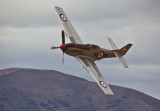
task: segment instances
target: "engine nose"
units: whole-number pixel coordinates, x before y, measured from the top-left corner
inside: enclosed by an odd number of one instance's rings
[[[64,51],[65,51],[66,47],[66,46],[67,45],[64,44],[60,45],[61,50]]]

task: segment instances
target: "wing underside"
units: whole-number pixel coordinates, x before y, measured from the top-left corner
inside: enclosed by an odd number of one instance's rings
[[[91,74],[91,75],[103,91],[105,94],[110,95],[114,95],[112,91],[109,86],[104,79],[104,78],[98,68],[94,62],[94,61],[91,60],[91,59],[84,57],[76,57],[76,58],[84,67],[87,71],[87,72]]]
[[[66,34],[67,34],[67,38],[68,36],[71,42],[72,43],[83,44],[83,43],[78,34],[75,30],[70,21],[69,20],[69,19],[65,13],[63,9],[57,6],[55,6],[56,11],[58,15],[58,17],[63,27]]]

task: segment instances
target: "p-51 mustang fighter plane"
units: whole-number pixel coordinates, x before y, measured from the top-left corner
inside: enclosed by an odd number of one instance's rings
[[[69,20],[62,8],[55,6],[56,11],[58,15],[58,17],[64,29],[63,31],[62,29],[62,45],[59,46],[61,47],[51,47],[51,49],[55,49],[60,48],[63,52],[63,56],[64,54],[64,53],[74,57],[80,62],[87,71],[87,72],[91,74],[91,75],[100,87],[104,92],[106,94],[110,95],[114,95],[112,91],[99,70],[94,61],[99,60],[106,58],[118,57],[121,62],[125,68],[128,68],[128,66],[123,57],[130,48],[132,45],[133,44],[128,44],[122,48],[120,49],[118,49],[116,45],[114,43],[111,38],[108,38],[108,40],[113,50],[110,50],[102,48],[96,45],[90,44],[83,44],[82,40],[80,38]],[[71,42],[66,44],[65,41],[65,35],[67,35],[67,36]],[[64,55],[63,57],[63,63],[64,61]]]

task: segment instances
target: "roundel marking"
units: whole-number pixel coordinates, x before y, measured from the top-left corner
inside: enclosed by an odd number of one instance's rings
[[[60,14],[60,18],[64,21],[67,21],[67,18],[62,14]]]
[[[98,56],[99,58],[103,56],[105,54],[102,52],[98,54]]]
[[[126,51],[125,47],[123,50],[124,51]]]
[[[121,52],[125,52],[126,50],[125,46],[121,51]]]
[[[102,81],[100,81],[100,85],[105,88],[107,88],[107,85]]]

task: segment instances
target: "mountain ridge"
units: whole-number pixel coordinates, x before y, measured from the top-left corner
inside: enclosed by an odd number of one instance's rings
[[[0,70],[0,110],[5,111],[13,109],[17,111],[24,111],[28,109],[31,111],[47,111],[51,110],[62,111],[87,111],[85,110],[92,111],[106,111],[104,110],[113,111],[138,111],[136,110],[145,111],[160,111],[160,100],[154,98],[135,90],[118,86],[110,85],[116,95],[112,96],[108,96],[103,93],[100,89],[95,82],[91,82],[81,78],[70,75],[65,74],[57,71],[49,70],[44,70],[24,68],[9,68],[7,69]]]

